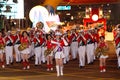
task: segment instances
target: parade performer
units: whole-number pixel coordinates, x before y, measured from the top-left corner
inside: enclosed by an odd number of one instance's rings
[[[69,58],[70,48],[70,41],[68,37],[68,33],[67,32],[63,34],[64,39],[67,41],[68,45],[64,45],[63,47],[63,51],[65,56],[64,59],[63,63],[64,61],[64,65],[65,64],[69,62]]]
[[[33,41],[35,33],[35,32],[34,28],[30,28],[32,29],[30,30],[29,35],[31,43],[29,47],[30,51],[29,57],[32,59],[32,57],[33,57],[35,53],[34,52],[34,43],[33,42],[35,41]]]
[[[45,40],[46,41],[45,37],[46,37],[44,29],[43,31],[44,24],[41,22],[37,22],[36,26],[37,30],[38,33],[39,31],[43,40],[42,44],[41,45],[41,60],[44,64],[46,61],[44,54],[46,48],[46,44]]]
[[[108,52],[107,54],[108,47],[107,43],[103,40],[105,39],[103,35],[102,37],[101,35],[100,40],[98,44],[98,46],[95,53],[96,56],[99,57],[100,65],[100,72],[106,72],[106,58],[108,58]]]
[[[46,47],[46,34],[43,33],[41,36],[43,40],[41,47],[42,53],[41,59],[44,64],[46,61],[44,53],[45,53]]]
[[[89,64],[93,64],[94,58],[94,38],[91,32],[92,29],[91,29],[86,32],[85,33],[85,37],[87,41],[86,49],[87,59],[87,63]]]
[[[82,30],[81,30],[77,38],[78,42],[78,48],[79,62],[79,67],[82,68],[85,66],[85,58],[86,44],[86,39],[84,35],[84,31]]]
[[[71,32],[71,43],[70,47],[72,58],[74,61],[77,57],[77,54],[78,50],[77,52],[78,48],[78,43],[76,39],[77,37],[77,33],[75,29],[74,28]]]
[[[99,38],[98,29],[96,27],[93,31],[94,43],[94,53],[97,47],[99,42]],[[94,54],[94,61],[96,59]]]
[[[35,63],[36,67],[37,65],[41,65],[42,54],[42,50],[41,47],[43,42],[43,38],[40,36],[43,35],[39,32],[37,32],[34,37],[34,41],[33,39],[34,43],[34,47],[35,57]]]
[[[4,68],[5,68],[4,59],[3,55],[4,56],[5,43],[4,39],[2,35],[2,32],[0,32],[0,55],[1,67]]]
[[[5,41],[6,45],[5,49],[6,59],[6,64],[9,65],[10,63],[13,64],[13,47],[14,41],[14,37],[11,33],[11,31],[8,31],[5,37]]]
[[[118,69],[120,69],[120,28],[118,28],[117,31],[116,36],[114,38],[116,49],[116,53],[118,61]]]
[[[29,36],[27,32],[28,31],[23,31],[22,34],[22,36],[20,40],[21,44],[18,48],[20,51],[22,57],[23,63],[22,61],[23,65],[23,69],[29,69],[30,67],[28,57],[29,59],[29,53],[30,53],[29,49],[30,41]]]
[[[95,51],[99,42],[99,36],[98,31],[99,30],[95,29],[93,31],[94,42],[95,46],[94,45]]]
[[[61,76],[59,75],[63,76],[63,60],[64,56],[63,49],[63,45],[68,45],[67,41],[63,38],[60,36],[63,35],[59,32],[57,32],[55,33],[56,37],[54,38],[57,38],[52,41],[50,41],[54,44],[55,44],[56,47],[54,51],[55,52],[55,56],[56,66],[57,76]]]
[[[20,39],[21,37],[20,30],[17,30],[16,34],[14,36],[15,41],[14,45],[14,49],[16,54],[15,56],[16,58],[16,62],[20,62],[21,60],[21,55],[19,50],[18,49],[19,45],[20,47]]]
[[[45,54],[47,61],[47,71],[51,70],[52,72],[53,68],[53,53],[54,45],[51,43],[52,37],[50,34],[47,34],[46,38],[47,40],[46,45],[47,49],[45,50]]]

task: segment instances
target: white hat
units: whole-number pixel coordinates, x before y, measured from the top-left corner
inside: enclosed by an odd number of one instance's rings
[[[84,32],[83,28],[82,30],[81,28],[80,32]]]
[[[8,32],[9,33],[11,33],[10,29]]]
[[[59,32],[56,32],[55,35],[57,36],[61,36],[63,34]]]
[[[20,29],[17,29],[17,31],[20,31]]]

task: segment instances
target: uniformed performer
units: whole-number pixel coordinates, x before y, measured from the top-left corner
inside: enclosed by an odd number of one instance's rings
[[[70,49],[71,41],[70,30],[67,31],[67,36],[68,40],[66,40],[68,43],[68,53],[69,51],[67,59],[66,59],[69,63],[70,57],[71,59],[70,53]]]
[[[37,22],[36,27],[38,32],[39,31],[41,33],[41,37],[44,39],[41,46],[41,53],[42,51],[41,55],[42,53],[41,58],[41,59],[44,64],[46,60],[44,54],[46,48],[45,44],[46,46],[46,42],[44,41],[46,41],[45,37],[45,33],[43,29],[44,25],[42,22]]]
[[[84,35],[84,30],[80,30],[80,32],[77,38],[78,42],[78,48],[79,62],[79,67],[82,68],[85,66],[85,58],[86,44],[86,39]]]
[[[28,57],[29,59],[29,55],[30,51],[29,50],[30,42],[29,33],[28,35],[27,31],[23,31],[22,34],[22,36],[20,40],[21,44],[20,46],[24,47],[25,48],[20,51],[22,58],[23,63],[22,61],[23,64],[23,69],[29,69],[30,67]]]
[[[4,39],[2,35],[2,32],[0,32],[0,62],[1,60],[0,64],[1,62],[1,67],[4,68],[5,68],[4,57],[4,55],[5,43]]]
[[[46,49],[46,34],[43,33],[41,36],[43,39],[43,41],[41,47],[42,52],[41,59],[44,64],[46,61],[44,53]]]
[[[120,69],[120,28],[118,28],[117,31],[116,36],[114,38],[116,48],[116,52],[118,63],[118,69]]]
[[[74,28],[71,32],[71,43],[70,48],[73,61],[74,60],[77,58],[78,47],[78,43],[76,39],[77,35],[76,30]]]
[[[34,43],[34,47],[35,57],[35,63],[36,67],[37,65],[41,65],[42,55],[42,50],[41,46],[42,48],[43,38],[41,37],[41,33],[39,32],[37,32],[34,37],[34,41],[33,39]]]
[[[98,49],[100,49],[100,51],[96,54],[99,54],[100,68],[100,72],[106,72],[106,58],[108,58],[108,53],[106,52],[108,49],[108,45],[105,41],[105,40],[104,36],[101,36],[100,38],[100,42],[98,44]]]
[[[18,49],[19,45],[20,47],[20,39],[21,37],[20,30],[17,30],[16,34],[14,36],[15,43],[14,44],[14,48],[16,55],[15,53],[16,61],[16,62],[20,62],[21,60],[21,55],[19,50]]]
[[[55,54],[56,68],[57,72],[57,76],[61,76],[59,75],[63,76],[63,62],[64,56],[63,49],[63,45],[68,45],[67,41],[63,38],[61,36],[63,35],[59,32],[56,32],[55,34],[56,36],[54,40],[52,42],[53,44],[57,44],[56,45],[54,52]]]
[[[99,38],[98,29],[96,27],[93,31],[94,43],[94,53],[97,47],[99,42]],[[94,54],[94,61],[96,59]]]
[[[47,62],[47,71],[50,71],[51,70],[52,72],[53,68],[53,52],[54,46],[51,42],[51,40],[53,40],[52,36],[50,35],[52,34],[47,34],[46,37],[47,41],[46,42],[46,48],[48,49],[45,50],[45,54]]]
[[[5,37],[5,41],[6,45],[5,49],[6,59],[6,64],[9,65],[10,63],[13,64],[13,47],[14,41],[14,37],[11,33],[11,31],[8,31]]]
[[[31,59],[34,55],[34,45],[33,40],[35,33],[34,28],[31,28],[30,33],[29,31],[30,42],[31,40],[30,48],[29,46],[30,52],[29,56]]]
[[[86,50],[87,58],[87,62],[88,64],[92,64],[94,60],[94,38],[92,34],[91,33],[91,29],[89,30],[85,33],[85,36],[87,41]]]
[[[95,46],[94,45],[95,51],[99,42],[99,36],[98,31],[99,30],[95,29],[93,31],[94,42]]]
[[[68,45],[64,45],[63,47],[63,51],[65,56],[64,59],[63,63],[64,61],[64,65],[65,64],[69,62],[69,58],[70,48],[70,41],[68,37],[68,33],[67,32],[63,34],[64,39],[67,41]]]

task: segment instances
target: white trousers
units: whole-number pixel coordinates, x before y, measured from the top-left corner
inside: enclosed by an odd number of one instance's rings
[[[19,49],[18,51],[18,46],[19,48],[20,44],[15,44],[17,45],[14,45],[15,54],[16,60],[16,62],[20,62],[21,60],[21,55]]]
[[[94,47],[94,53],[96,49],[98,45],[98,44],[99,43],[95,42]],[[94,61],[96,59],[94,54]]]
[[[42,57],[42,61],[44,64],[46,60],[45,57],[44,53],[46,49],[46,47],[42,47],[41,49],[42,51],[42,55],[41,59]]]
[[[30,52],[29,57],[30,57],[34,56],[35,52],[34,54],[34,43],[33,43],[29,46]]]
[[[78,42],[72,42],[70,47],[71,51],[72,59],[76,59],[77,58],[78,46]]]
[[[7,46],[5,47],[6,59],[6,63],[7,65],[13,62],[13,46]]]
[[[97,41],[96,43],[95,41],[94,49],[95,51],[98,45]]]
[[[88,64],[94,61],[94,44],[93,43],[91,44],[87,44],[86,49],[87,58],[87,62]]]
[[[64,59],[64,63],[68,62],[69,60],[69,50],[70,50],[69,46],[64,46],[63,48],[63,52],[65,56]]]
[[[41,51],[41,47],[36,47],[35,49],[34,47],[35,57],[35,65],[41,64],[41,57],[42,55]]]
[[[120,67],[120,58],[119,51],[120,53],[120,48],[118,48],[117,50],[116,48],[116,53],[118,61],[118,67]]]
[[[85,66],[85,54],[86,46],[80,46],[78,49],[79,61],[79,66]]]

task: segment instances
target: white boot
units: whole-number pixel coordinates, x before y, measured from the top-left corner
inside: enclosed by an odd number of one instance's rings
[[[66,64],[66,59],[64,57],[63,63]]]
[[[56,69],[58,78],[60,76],[59,72],[60,72],[59,66],[57,64]]]
[[[63,66],[60,66],[60,73],[62,77],[63,75]]]

